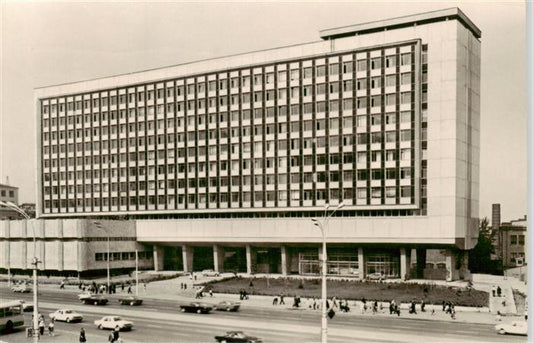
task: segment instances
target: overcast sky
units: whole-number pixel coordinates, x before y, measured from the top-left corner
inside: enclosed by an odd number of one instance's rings
[[[482,30],[481,85],[481,139],[480,214],[490,218],[491,203],[501,203],[503,221],[523,217],[527,207],[527,141],[525,5],[523,1],[494,3],[486,2],[403,2],[277,3],[185,3],[174,2],[154,3],[97,2],[89,3],[26,3],[1,1],[1,50],[0,183],[5,183],[8,176],[10,184],[19,187],[19,202],[35,202],[36,157],[34,88],[149,69],[203,59],[320,40],[318,30],[457,6]]]

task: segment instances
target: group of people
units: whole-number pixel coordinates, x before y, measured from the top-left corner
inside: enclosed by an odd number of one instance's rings
[[[494,284],[492,287],[492,296],[494,297],[498,296],[496,297],[501,297],[502,295],[502,290],[500,286],[497,286],[497,288]]]
[[[44,335],[46,326],[45,317],[41,314],[39,314],[38,321],[38,328],[39,334],[40,336]],[[48,325],[48,335],[50,336],[54,336],[55,320],[54,321],[53,317]],[[31,336],[29,330],[27,336]],[[32,323],[33,321],[33,314],[32,316]]]
[[[240,300],[248,300],[249,298],[249,296],[247,292],[244,288],[241,288],[241,289],[239,293]]]
[[[105,293],[112,294],[116,294],[117,290],[117,287],[119,284],[122,292],[126,290],[128,294],[132,294],[132,286],[130,282],[125,283],[121,282],[120,284],[114,283],[110,284],[108,289],[107,285],[103,284],[98,285],[94,280],[91,284],[87,285],[81,282],[78,284],[78,288],[83,291],[87,291],[91,293],[99,293],[103,294]],[[64,289],[64,280],[60,285],[60,289]],[[145,291],[146,289],[146,283],[143,283]]]
[[[455,319],[455,306],[453,302],[449,301],[443,301],[442,304],[442,309],[445,314],[450,314],[451,318],[454,319]]]

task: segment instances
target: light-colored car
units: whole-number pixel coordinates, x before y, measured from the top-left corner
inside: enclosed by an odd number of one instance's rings
[[[528,325],[526,321],[516,321],[508,323],[503,323],[495,325],[495,330],[500,334],[502,334],[527,335],[528,327]]]
[[[70,309],[59,309],[54,312],[49,314],[49,317],[57,321],[64,321],[68,323],[75,322],[81,322],[83,319],[83,315],[80,314]]]
[[[25,284],[19,284],[14,286],[10,289],[14,292],[27,293],[28,293],[32,291],[32,288],[29,286]]]
[[[117,328],[120,330],[131,330],[133,327],[133,322],[125,320],[118,316],[105,316],[99,320],[95,320],[94,323],[97,327],[99,329],[110,329],[114,330]]]
[[[215,271],[211,269],[206,269],[201,271],[202,276],[207,277],[216,277],[220,276],[220,273]]]
[[[238,311],[240,304],[239,302],[225,301],[220,301],[215,307],[216,310],[221,311]]]

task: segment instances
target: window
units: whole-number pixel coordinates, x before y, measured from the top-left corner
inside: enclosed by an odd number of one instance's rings
[[[400,100],[401,104],[410,104],[411,102],[411,92],[404,92],[400,94],[402,95],[401,96]]]
[[[396,75],[387,75],[386,78],[386,87],[395,87],[396,85]]]
[[[358,60],[357,63],[357,71],[365,71],[367,70],[367,66],[368,64],[366,59],[362,60]]]
[[[371,61],[371,69],[373,70],[382,68],[381,67],[381,58],[379,57],[377,58],[372,58]]]
[[[385,67],[388,68],[395,67],[397,65],[397,61],[396,56],[387,56],[385,62]]]
[[[401,65],[403,66],[407,65],[411,65],[411,53],[403,53],[405,54],[401,54]]]
[[[316,77],[326,76],[325,75],[326,71],[326,67],[323,65],[321,65],[316,67]]]

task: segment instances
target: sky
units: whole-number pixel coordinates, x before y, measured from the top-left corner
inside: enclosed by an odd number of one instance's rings
[[[19,203],[36,201],[36,145],[34,88],[127,73],[205,59],[320,40],[319,30],[458,6],[482,30],[481,77],[481,127],[480,216],[491,218],[491,203],[501,203],[503,222],[523,217],[527,210],[527,131],[526,26],[525,3],[521,1],[493,2],[331,2],[251,2],[247,3],[207,2],[160,2],[154,3],[132,2],[16,2],[3,0],[1,7],[0,182],[19,186]]]

